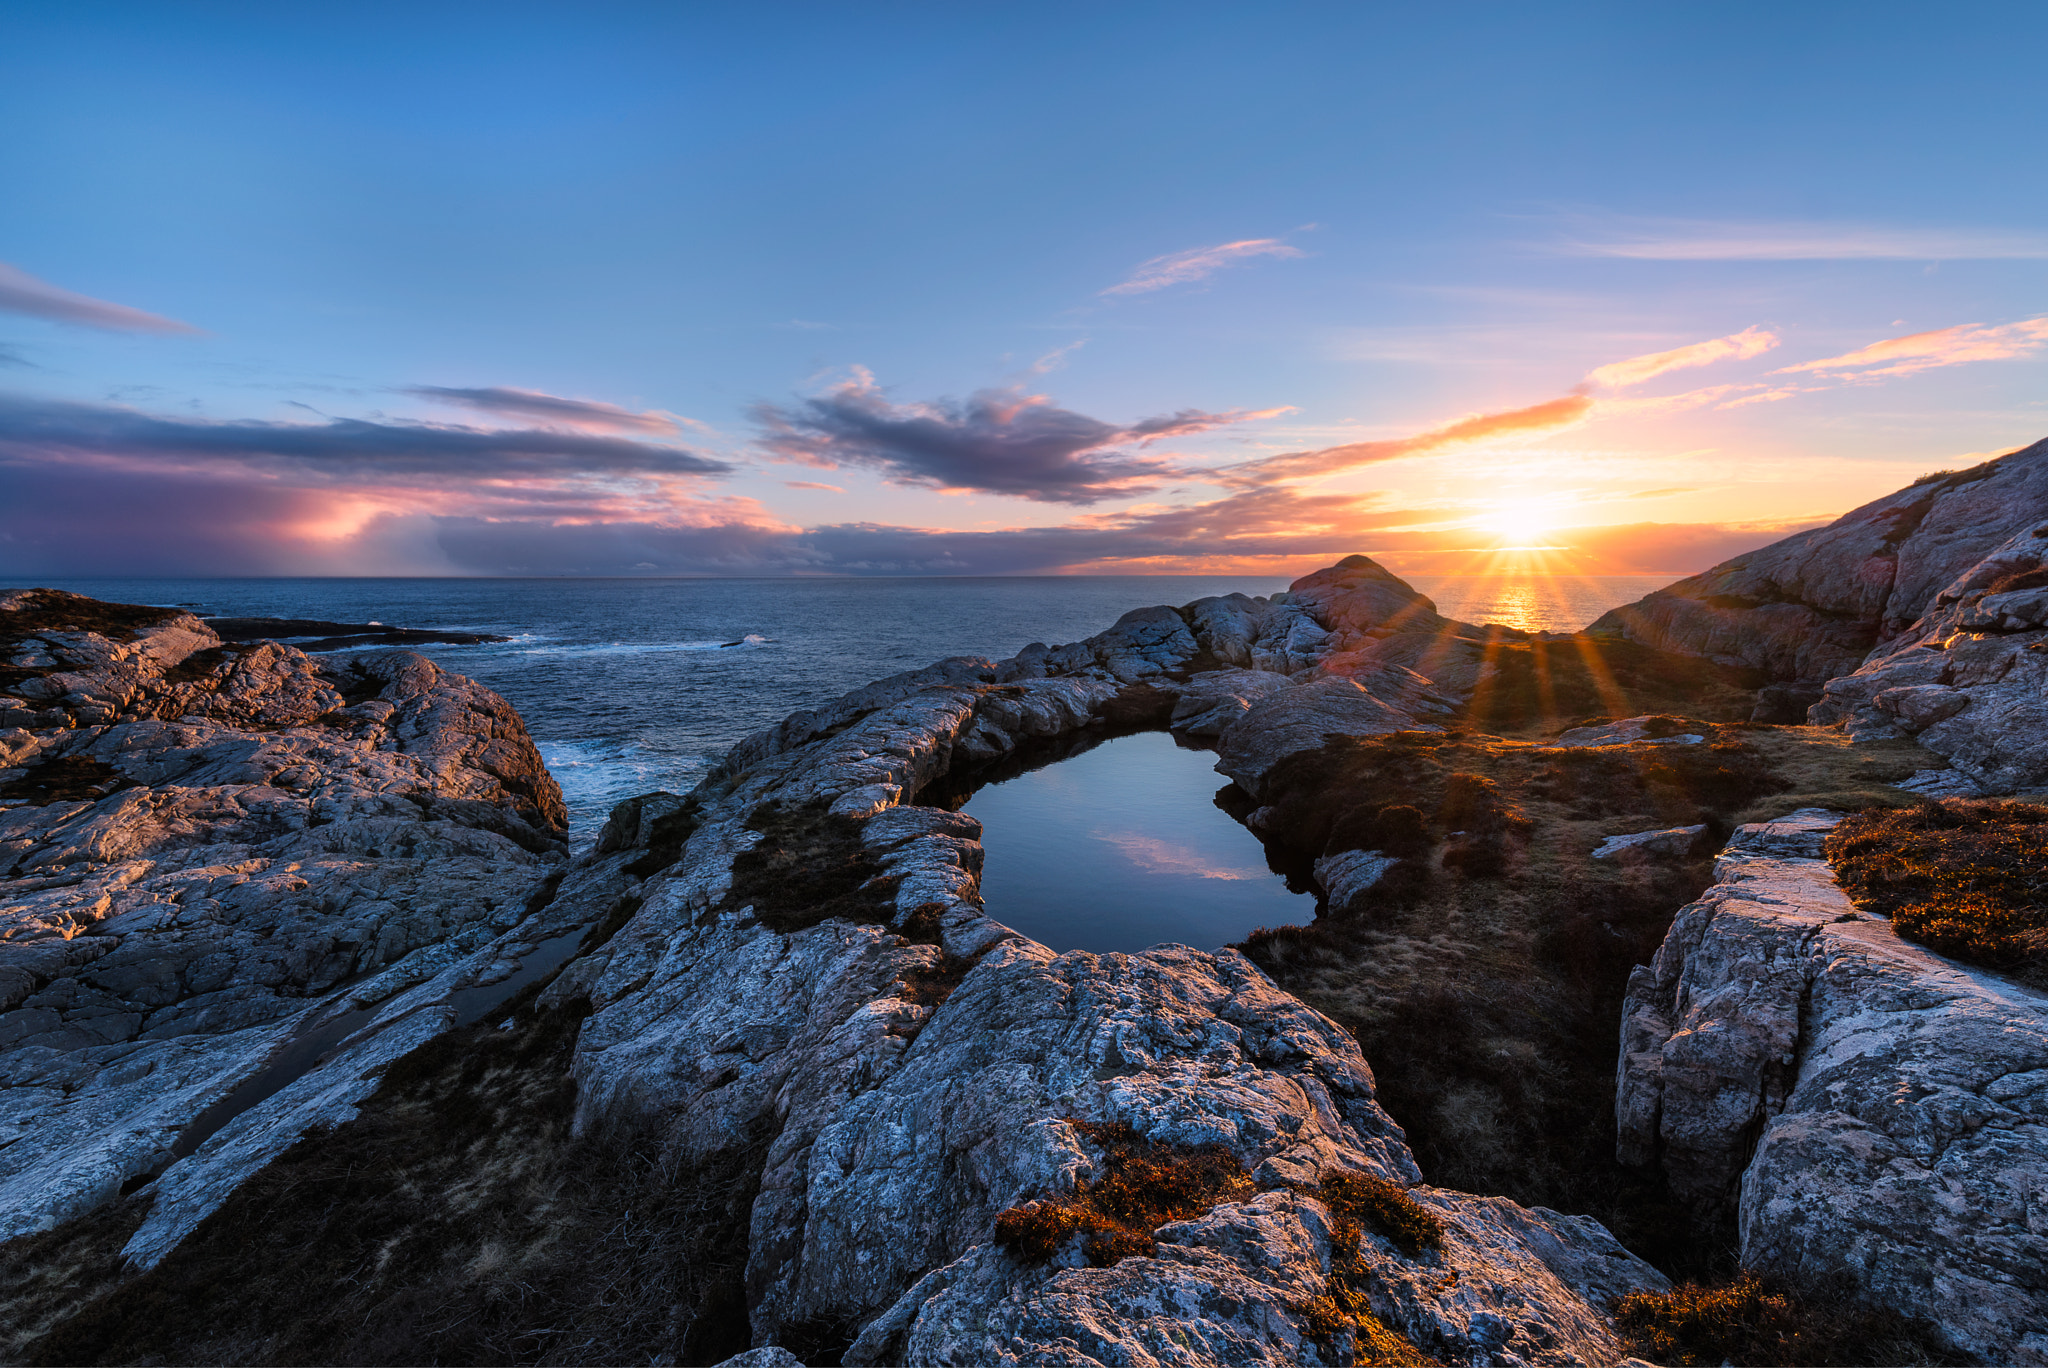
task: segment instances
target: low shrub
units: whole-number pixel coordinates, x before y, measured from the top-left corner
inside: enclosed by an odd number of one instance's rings
[[[1397,856],[1410,857],[1426,853],[1432,843],[1423,814],[1410,804],[1381,805],[1363,804],[1346,811],[1333,823],[1324,850],[1325,855],[1354,850],[1374,850]]]
[[[887,875],[862,842],[859,821],[830,813],[823,802],[799,807],[765,804],[746,824],[764,839],[734,859],[732,884],[725,903],[732,908],[751,906],[760,922],[784,934],[814,926],[834,917],[875,924],[886,923],[893,911],[897,878]]]
[[[2011,973],[2037,984],[2048,983],[2048,806],[2017,801],[1950,799],[1911,808],[1857,813],[1837,825],[1826,845],[1839,881],[1859,907],[1891,917],[1896,933],[1956,959]]]
[[[995,1225],[996,1242],[1026,1261],[1045,1262],[1075,1234],[1085,1234],[1084,1250],[1092,1265],[1105,1268],[1133,1254],[1150,1254],[1156,1248],[1152,1232],[1168,1222],[1195,1218],[1222,1202],[1250,1195],[1254,1186],[1237,1157],[1218,1145],[1193,1147],[1162,1144],[1143,1139],[1126,1123],[1094,1123],[1069,1119],[1069,1124],[1104,1153],[1096,1178],[1082,1181],[1071,1197],[1043,1199],[998,1213]]]
[[[1694,1365],[1907,1365],[1968,1362],[1946,1350],[1928,1327],[1892,1311],[1861,1304],[1844,1291],[1817,1289],[1801,1292],[1746,1270],[1719,1284],[1682,1283],[1663,1293],[1632,1293],[1620,1300],[1615,1322],[1641,1356],[1671,1368],[1690,1368]]]
[[[1440,1218],[1409,1195],[1406,1189],[1391,1180],[1347,1170],[1327,1172],[1315,1194],[1338,1216],[1372,1226],[1411,1256],[1442,1248],[1444,1229]]]

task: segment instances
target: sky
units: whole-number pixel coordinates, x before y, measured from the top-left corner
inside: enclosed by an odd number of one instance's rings
[[[1469,573],[1526,561],[1582,574],[1689,573],[1834,516],[1932,470],[1961,467],[2048,436],[2048,194],[2038,73],[2048,9],[2018,4],[1099,4],[75,4],[0,9],[0,575],[1299,573],[1362,552],[1404,573]]]

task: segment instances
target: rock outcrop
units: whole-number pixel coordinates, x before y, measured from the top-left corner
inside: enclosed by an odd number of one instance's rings
[[[1761,668],[1779,680],[1819,683],[1856,671],[1873,649],[1899,638],[1933,606],[1939,592],[1984,560],[1995,547],[2048,516],[2048,440],[1970,469],[1930,477],[1845,514],[1827,527],[1806,531],[1667,587],[1597,620],[1588,632],[1619,635],[1656,648]]]
[[[108,604],[43,589],[0,593],[0,922],[0,1239],[51,1226],[154,1179],[158,1201],[129,1253],[152,1263],[232,1188],[312,1125],[345,1119],[384,1065],[481,1003],[463,991],[518,975],[526,958],[573,949],[561,909],[546,906],[565,860],[563,802],[514,710],[495,694],[402,650],[323,661],[274,643],[236,648],[185,612]]]
[[[1834,882],[1820,846],[1839,815],[1811,809],[1779,821],[1740,829],[1719,862],[1716,885],[1679,915],[1654,964],[1634,971],[1623,1026],[1616,1106],[1624,1158],[1661,1164],[1678,1194],[1701,1206],[1737,1208],[1745,1265],[1798,1278],[1850,1274],[1868,1297],[1936,1324],[1958,1349],[1992,1363],[2048,1364],[2048,1221],[2048,997],[1900,940],[1885,920],[1859,913]]]
[[[1620,1292],[1664,1283],[1594,1222],[1497,1200],[1416,1188],[1446,1229],[1442,1252],[1408,1252],[1374,1235],[1349,1273],[1332,1252],[1332,1214],[1312,1190],[1328,1173],[1353,1170],[1410,1185],[1419,1177],[1399,1130],[1375,1102],[1371,1072],[1348,1033],[1279,990],[1237,953],[1167,945],[1136,955],[1056,954],[993,920],[979,899],[980,824],[914,801],[948,771],[1088,727],[1201,716],[1248,702],[1223,742],[1263,729],[1261,710],[1289,702],[1285,738],[1247,756],[1320,746],[1330,733],[1419,726],[1414,701],[1445,709],[1448,699],[1397,665],[1372,668],[1403,683],[1387,697],[1310,665],[1266,684],[1241,677],[1277,631],[1291,665],[1310,642],[1297,617],[1251,601],[1207,600],[1186,610],[1140,610],[1089,642],[1028,650],[1006,663],[961,658],[877,683],[747,740],[688,798],[621,810],[599,849],[647,846],[644,905],[604,947],[571,965],[551,993],[587,996],[592,1010],[578,1044],[579,1126],[657,1132],[678,1162],[701,1163],[759,1147],[765,1155],[748,1250],[748,1297],[758,1344],[835,1341],[851,1362],[1331,1362],[1350,1333],[1312,1309],[1340,1277],[1362,1278],[1373,1313],[1387,1328],[1455,1362],[1614,1363],[1624,1356],[1606,1309]],[[1074,1246],[1040,1266],[994,1241],[995,1215],[1022,1202],[1073,1194],[1103,1162],[1079,1123],[1124,1123],[1155,1144],[1223,1146],[1254,1178],[1255,1194],[1156,1232],[1158,1251],[1097,1269]],[[794,870],[840,871],[800,885]]]

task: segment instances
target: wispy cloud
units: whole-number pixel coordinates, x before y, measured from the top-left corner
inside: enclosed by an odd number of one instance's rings
[[[1600,387],[1617,388],[1638,384],[1675,370],[1702,366],[1729,359],[1749,359],[1777,346],[1780,340],[1774,333],[1752,326],[1738,333],[1665,351],[1635,357],[1596,368],[1587,377],[1589,383]]]
[[[784,481],[785,486],[789,488],[834,492],[843,494],[845,491],[843,487],[827,483],[810,481]]]
[[[2048,344],[2048,315],[2004,325],[1969,324],[1883,340],[1845,354],[1781,368],[1773,374],[1812,373],[1859,379],[1909,374],[1928,369],[1977,361],[2009,359],[2029,355]]]
[[[183,322],[65,290],[41,280],[9,264],[0,261],[0,311],[107,330],[167,334],[197,334],[200,330]]]
[[[445,404],[583,430],[661,434],[677,430],[677,419],[658,412],[635,412],[609,403],[567,398],[536,391],[506,387],[465,388],[415,385],[402,392]]]
[[[1678,261],[1745,260],[1947,260],[2048,259],[2048,233],[1973,229],[1909,229],[1809,222],[1771,223],[1682,220],[1627,220],[1556,245],[1555,250],[1571,255]]]
[[[322,483],[359,484],[396,482],[412,486],[469,489],[485,482],[506,498],[548,499],[548,482],[637,477],[655,481],[729,472],[730,465],[681,448],[607,436],[546,429],[483,429],[451,425],[377,422],[340,418],[314,423],[169,419],[127,408],[0,395],[0,465],[21,466],[64,461],[140,461],[162,470],[179,464],[274,480],[287,473]]]
[[[1473,415],[1411,437],[1341,445],[1262,458],[1216,472],[1227,481],[1255,484],[1333,474],[1360,466],[1432,453],[1444,449],[1499,438],[1525,436],[1565,429],[1586,420],[1596,402],[1586,395],[1576,393],[1520,409]]]
[[[1188,410],[1127,425],[1112,424],[1057,406],[1048,396],[1015,389],[981,391],[962,401],[891,403],[869,372],[857,368],[853,377],[818,395],[787,404],[761,403],[752,412],[761,429],[760,446],[773,457],[831,469],[855,467],[878,471],[891,481],[945,490],[974,490],[1048,502],[1084,505],[1157,487],[1180,473],[1167,458],[1143,453],[1144,446],[1272,414],[1276,411],[1212,413]]]
[[[1259,257],[1297,258],[1305,254],[1279,239],[1250,239],[1182,251],[1153,258],[1140,264],[1127,279],[1100,292],[1104,296],[1141,294],[1198,281],[1225,267]]]

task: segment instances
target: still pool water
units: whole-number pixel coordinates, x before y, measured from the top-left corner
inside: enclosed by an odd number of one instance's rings
[[[1132,952],[1170,941],[1210,950],[1242,939],[1256,927],[1307,922],[1316,913],[1313,896],[1288,892],[1283,877],[1269,867],[1261,841],[1213,802],[1226,780],[1214,771],[1214,753],[1185,747],[1166,733],[1146,732],[1113,739],[1078,755],[982,788],[970,796],[963,809],[985,824],[983,890],[989,916],[1059,951]]]

